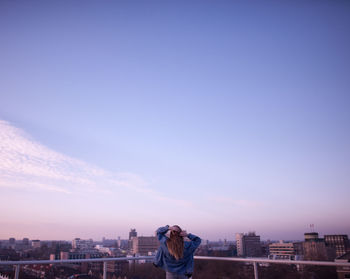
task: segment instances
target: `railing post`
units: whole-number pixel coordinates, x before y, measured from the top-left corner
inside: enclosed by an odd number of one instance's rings
[[[103,279],[107,279],[107,261],[104,261],[103,264]]]
[[[257,262],[253,262],[254,270],[254,278],[257,279],[258,279],[258,266]]]
[[[16,265],[15,268],[15,279],[18,279],[19,278],[20,266],[21,265]]]

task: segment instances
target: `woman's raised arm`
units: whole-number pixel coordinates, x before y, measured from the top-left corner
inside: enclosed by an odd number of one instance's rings
[[[186,235],[188,236],[187,237],[191,240],[191,250],[194,251],[196,250],[201,243],[201,238],[197,236],[190,233]]]
[[[161,241],[167,240],[166,239],[165,235],[169,229],[169,225],[166,225],[166,226],[158,228],[156,232],[158,240]]]

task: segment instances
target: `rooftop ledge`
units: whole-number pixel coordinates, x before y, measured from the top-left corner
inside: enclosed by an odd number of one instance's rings
[[[312,261],[290,260],[275,260],[260,258],[248,258],[226,257],[215,257],[199,256],[195,256],[194,259],[199,260],[214,260],[221,261],[244,262],[253,264],[254,268],[254,278],[258,279],[258,264],[261,263],[284,264],[303,265],[332,266],[345,267],[350,267],[350,263],[349,260],[345,262],[346,261],[337,261],[333,262],[327,261]],[[103,271],[103,278],[106,279],[107,277],[107,262],[116,261],[125,261],[148,260],[152,260],[155,256],[142,256],[138,257],[129,257],[107,258],[83,259],[61,260],[44,260],[22,261],[0,261],[0,265],[15,265],[15,279],[19,279],[20,265],[45,264],[52,264],[73,263],[96,262],[104,262]]]

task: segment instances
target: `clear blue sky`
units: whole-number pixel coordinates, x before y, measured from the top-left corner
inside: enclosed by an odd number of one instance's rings
[[[350,233],[348,206],[350,194],[350,32],[350,1],[184,1],[16,1],[2,0],[0,10],[0,238],[8,237],[50,239],[94,238],[126,236],[130,228],[136,228],[140,234],[151,235],[159,225],[177,224],[207,239],[234,239],[234,233],[253,230],[266,239],[301,239],[312,223],[320,234]]]

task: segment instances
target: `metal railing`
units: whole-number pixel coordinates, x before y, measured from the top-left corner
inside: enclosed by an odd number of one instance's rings
[[[313,261],[291,260],[276,260],[257,258],[245,258],[223,257],[214,257],[198,256],[193,257],[198,260],[217,260],[224,261],[243,262],[250,263],[253,265],[254,269],[254,279],[258,279],[258,263],[284,264],[295,265],[307,265],[328,266],[333,266],[338,267],[342,266],[342,267],[346,266],[350,268],[350,263],[333,262],[327,261]]]
[[[19,261],[0,261],[0,265],[11,265],[15,266],[15,274],[14,278],[17,279],[19,278],[20,266],[23,265],[45,264],[55,264],[76,263],[97,262],[103,262],[103,279],[107,279],[107,264],[108,262],[123,261],[128,261],[143,260],[148,259],[150,260],[154,258],[154,256],[140,256],[138,257],[129,257],[107,258],[100,258],[84,259],[80,259],[58,260],[41,260]]]
[[[193,257],[197,260],[214,260],[223,261],[242,262],[251,263],[254,268],[254,278],[258,279],[258,263],[284,264],[301,265],[333,266],[338,267],[343,267],[345,266],[350,268],[350,262],[345,263],[343,262],[317,261],[286,260],[274,260],[258,258],[246,258],[224,257],[216,257],[198,256]],[[127,261],[146,260],[150,260],[154,258],[154,256],[141,256],[139,257],[130,257],[108,258],[81,259],[61,260],[45,260],[23,261],[0,261],[0,265],[11,265],[15,266],[15,279],[19,279],[20,265],[46,264],[52,264],[75,263],[98,262],[103,262],[103,279],[107,279],[107,263],[114,261]]]

